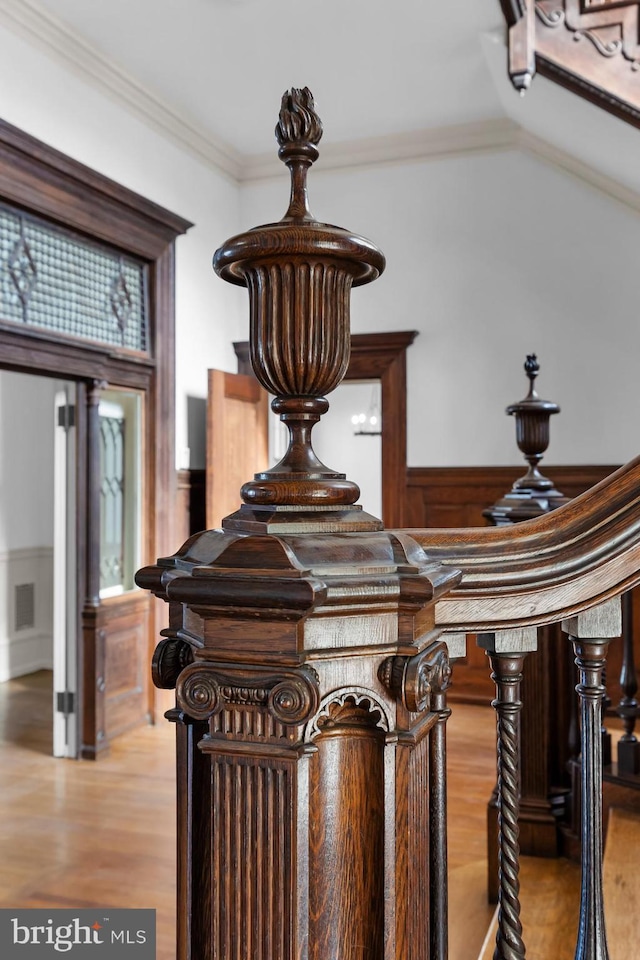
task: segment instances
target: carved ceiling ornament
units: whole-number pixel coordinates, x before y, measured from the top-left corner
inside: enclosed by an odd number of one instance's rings
[[[537,72],[557,82],[632,124],[640,127],[640,0],[520,0],[500,0],[508,29],[509,73],[513,85],[521,94],[525,92]]]

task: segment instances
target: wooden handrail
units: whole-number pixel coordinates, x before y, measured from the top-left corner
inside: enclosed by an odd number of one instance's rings
[[[436,623],[449,632],[477,632],[556,622],[599,604],[640,583],[640,458],[636,458],[568,504],[545,516],[509,527],[445,529],[413,529],[402,531],[416,540],[432,560],[464,570],[461,584],[436,604]]]

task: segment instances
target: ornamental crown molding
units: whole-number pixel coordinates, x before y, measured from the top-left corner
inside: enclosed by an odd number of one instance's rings
[[[509,118],[498,117],[456,125],[449,125],[323,145],[321,166],[315,173],[332,170],[431,159],[442,159],[463,154],[500,150],[513,146],[519,126]],[[244,158],[239,180],[243,182],[269,178],[282,175],[281,166],[272,152]]]
[[[34,44],[130,111],[134,115],[205,163],[235,180],[239,179],[241,155],[230,145],[202,130],[196,121],[161,100],[151,91],[67,25],[33,0],[0,0],[0,24],[6,27]]]
[[[27,39],[182,149],[238,185],[282,175],[281,166],[273,153],[252,156],[244,155],[201,128],[198,122],[161,100],[152,92],[34,0],[0,0],[0,24]],[[527,132],[511,119],[504,117],[325,145],[322,166],[317,172],[451,157],[476,153],[518,149],[558,168],[640,213],[640,194],[539,137]]]
[[[161,99],[61,20],[33,0],[0,0],[0,23],[36,45],[147,124],[207,165],[240,183],[282,175],[281,166],[273,151],[255,156],[242,154],[229,144],[205,131],[197,121]],[[517,126],[508,118],[490,118],[486,120],[324,145],[322,170],[328,170],[451,156],[463,153],[501,149],[508,145]]]

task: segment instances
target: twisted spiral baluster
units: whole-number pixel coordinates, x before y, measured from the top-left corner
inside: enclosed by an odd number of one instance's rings
[[[524,960],[525,952],[520,919],[519,883],[519,832],[518,823],[520,787],[519,778],[519,722],[522,705],[520,698],[520,686],[522,678],[523,655],[505,655],[491,654],[492,678],[496,684],[497,697],[492,703],[497,715],[498,805],[499,858],[498,927],[494,960]]]

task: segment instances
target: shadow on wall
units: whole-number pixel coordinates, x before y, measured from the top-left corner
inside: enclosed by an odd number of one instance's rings
[[[206,422],[207,402],[206,398],[187,396],[187,436],[189,452],[188,464],[191,469],[204,469],[206,465]]]

